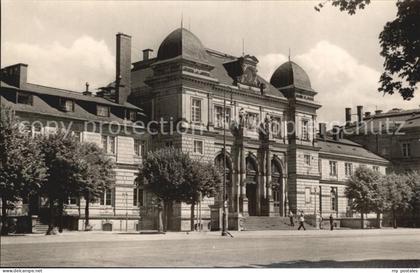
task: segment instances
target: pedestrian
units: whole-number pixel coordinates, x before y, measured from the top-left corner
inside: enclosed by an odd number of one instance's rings
[[[295,226],[294,223],[294,215],[292,211],[290,209],[289,214],[290,224],[293,228]]]
[[[323,220],[324,220],[321,214],[320,217],[320,224],[319,225],[320,229],[323,229]]]
[[[334,225],[334,219],[332,214],[331,213],[329,218],[330,224],[330,229],[332,232]]]
[[[304,225],[304,217],[303,212],[302,212],[299,217],[299,225],[298,229],[299,231],[302,227],[305,231],[306,229]]]

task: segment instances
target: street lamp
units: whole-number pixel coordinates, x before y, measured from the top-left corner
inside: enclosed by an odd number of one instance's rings
[[[222,197],[223,202],[222,223],[222,231],[221,235],[223,236],[227,236],[228,235],[227,228],[228,222],[227,205],[228,199],[227,201],[226,184],[226,89],[223,89],[223,199]]]

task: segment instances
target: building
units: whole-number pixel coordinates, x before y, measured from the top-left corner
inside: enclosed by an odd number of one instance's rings
[[[315,99],[317,92],[313,89],[308,75],[299,65],[291,61],[282,64],[274,73],[269,81],[258,75],[258,59],[248,54],[237,57],[205,47],[195,35],[185,28],[179,28],[170,33],[160,45],[156,55],[152,57],[152,49],[143,50],[143,60],[133,64],[131,102],[143,109],[149,119],[167,124],[173,120],[182,130],[182,134],[167,127],[167,131],[150,136],[150,150],[169,145],[190,153],[194,157],[220,164],[223,160],[223,140],[226,133],[228,212],[230,229],[247,228],[242,226],[243,219],[255,216],[286,216],[290,210],[294,212],[304,211],[308,216],[321,213],[327,215],[333,213],[337,218],[349,215],[348,202],[344,195],[345,179],[358,165],[364,164],[384,173],[388,161],[366,150],[360,145],[337,136],[333,139],[317,136],[317,111],[321,106]],[[173,206],[172,228],[176,230],[189,230],[190,207],[185,204],[177,204]],[[204,226],[211,220],[209,206],[216,210],[222,206],[221,197],[214,198],[206,198],[201,205]],[[145,214],[145,218],[154,216]],[[145,200],[146,208],[149,202]]]
[[[101,133],[75,127],[82,141],[93,141],[105,148],[116,161],[118,181],[113,191],[104,193],[103,201],[92,206],[92,216],[95,229],[110,230],[139,229],[157,229],[157,208],[154,196],[141,187],[135,188],[134,179],[144,151],[170,146],[180,149],[195,158],[221,165],[226,151],[227,204],[229,229],[246,229],[246,219],[264,216],[270,219],[287,216],[290,210],[295,214],[303,210],[309,220],[319,214],[326,216],[332,214],[339,219],[353,216],[344,193],[346,179],[358,165],[365,165],[384,173],[389,161],[367,150],[359,144],[344,138],[338,133],[328,137],[323,123],[318,129],[317,111],[321,106],[315,99],[317,93],[311,85],[309,76],[299,65],[290,60],[277,68],[269,81],[258,75],[258,59],[252,55],[234,56],[205,47],[193,33],[182,27],[170,33],[160,45],[155,57],[150,49],[143,50],[143,60],[131,64],[130,50],[131,46],[130,36],[117,34],[116,79],[94,95],[89,92],[80,93],[35,85],[26,82],[26,65],[20,64],[2,69],[1,102],[14,108],[22,118],[82,123],[89,121],[109,123],[128,123],[131,131],[146,129],[147,134],[125,134],[111,135],[109,130]],[[220,194],[214,197],[205,197],[197,207],[200,224],[206,229],[216,229],[220,227],[220,215],[223,199]],[[177,203],[172,206],[170,230],[190,230],[190,205]],[[70,200],[66,210],[77,219],[79,229],[83,223],[83,217],[80,207],[84,201]],[[135,111],[145,114],[146,127],[137,128],[135,121]],[[36,135],[42,129],[33,127],[32,132]],[[49,130],[42,123],[43,130]]]
[[[420,108],[409,110],[404,110],[395,108],[386,112],[377,109],[374,114],[367,112],[363,113],[363,106],[357,106],[357,120],[352,122],[351,115],[351,108],[346,108],[346,121],[344,137],[360,144],[365,148],[391,161],[393,169],[399,172],[412,171],[420,171]]]
[[[19,119],[26,122],[27,128],[33,135],[51,133],[63,128],[75,135],[82,141],[94,142],[107,151],[109,156],[116,161],[116,185],[111,189],[106,191],[98,202],[90,205],[90,224],[97,230],[135,230],[139,228],[139,214],[138,203],[141,199],[142,192],[136,186],[134,181],[145,145],[144,127],[137,125],[136,121],[143,116],[142,110],[126,101],[130,92],[130,80],[131,50],[130,37],[123,34],[117,34],[117,77],[120,81],[120,86],[113,89],[115,97],[107,98],[96,96],[89,91],[87,83],[85,92],[77,92],[33,84],[27,82],[27,76],[28,64],[18,64],[2,68],[0,96],[1,107],[10,107],[15,110]],[[84,229],[84,212],[85,200],[75,197],[69,199],[65,207],[66,213],[66,227],[70,229]],[[47,213],[43,198],[34,198],[28,206],[19,207],[13,214],[17,215],[27,213],[29,206],[30,214],[34,216],[35,228],[41,228]]]

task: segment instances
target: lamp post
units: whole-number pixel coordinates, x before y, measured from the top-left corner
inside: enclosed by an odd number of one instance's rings
[[[227,231],[228,217],[226,209],[227,209],[227,204],[226,183],[226,91],[227,90],[223,89],[223,199],[222,197],[223,203],[222,224],[222,231],[221,235],[223,236],[227,236]]]

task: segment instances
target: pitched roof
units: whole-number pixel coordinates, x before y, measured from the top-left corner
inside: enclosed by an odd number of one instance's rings
[[[84,95],[80,92],[63,89],[34,84],[30,83],[26,83],[23,88],[19,88],[9,85],[1,80],[0,87],[18,90],[21,90],[38,94],[54,96],[68,98],[81,101],[87,101],[112,106],[128,108],[135,110],[142,110],[128,102],[122,105],[111,101],[104,98],[92,95],[93,96]]]
[[[375,154],[364,148],[361,145],[347,139],[341,139],[336,141],[331,138],[327,137],[326,140],[319,138],[317,143],[321,149],[320,154],[324,153],[333,154],[339,156],[343,156],[358,157],[363,159],[367,159],[372,160],[379,161],[386,163],[389,161]]]

